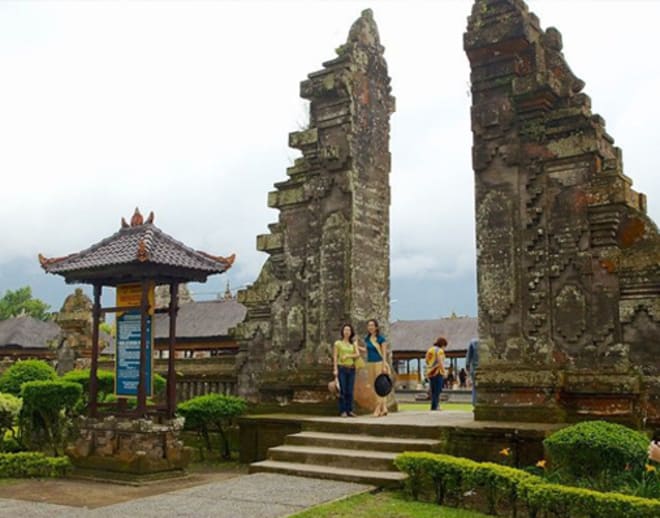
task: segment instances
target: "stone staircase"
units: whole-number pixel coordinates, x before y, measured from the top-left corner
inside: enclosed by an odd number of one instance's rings
[[[352,430],[344,426],[326,426],[324,431],[308,430],[286,436],[284,444],[268,449],[268,459],[250,464],[250,473],[269,472],[363,483],[383,487],[399,487],[407,476],[397,470],[393,463],[396,456],[403,451],[440,451],[440,441],[424,438],[395,437],[378,435],[360,434],[360,427],[356,427]]]

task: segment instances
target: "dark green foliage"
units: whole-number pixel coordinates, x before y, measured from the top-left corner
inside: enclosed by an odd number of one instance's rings
[[[614,482],[625,470],[640,474],[647,460],[648,438],[643,434],[621,425],[600,421],[587,421],[559,430],[544,441],[544,445],[548,453],[552,470],[560,470],[577,481],[596,481],[601,489],[609,489],[608,481]]]
[[[68,457],[48,457],[41,453],[35,452],[21,452],[19,453],[0,453],[0,478],[57,477],[65,475],[66,471],[70,466]]]
[[[422,494],[436,492],[436,501],[449,499],[460,506],[464,500],[464,496],[474,491],[482,493],[485,497],[489,514],[497,514],[499,504],[504,504],[511,516],[520,516],[519,509],[523,503],[527,516],[534,517],[624,518],[655,518],[660,516],[660,500],[643,498],[615,493],[604,493],[593,490],[549,483],[541,478],[518,469],[489,463],[479,463],[472,460],[431,453],[413,452],[399,455],[395,460],[396,467],[409,475],[407,490],[415,498]],[[438,496],[438,490],[443,491],[442,497]]]
[[[0,377],[0,392],[11,394],[15,396],[19,396],[21,392],[21,385],[26,382],[40,380],[54,380],[58,376],[52,366],[45,362],[40,360],[23,360],[15,363],[6,370]]]
[[[154,374],[153,385],[153,390],[154,394],[153,395],[154,399],[162,399],[165,393],[166,389],[167,383],[166,379],[162,376],[158,374]]]
[[[39,299],[32,298],[31,288],[26,286],[13,291],[8,289],[2,298],[0,298],[0,320],[4,320],[24,314],[40,320],[47,320],[51,317],[48,312],[50,306]]]
[[[63,375],[60,379],[67,382],[76,383],[80,385],[82,389],[82,398],[85,404],[89,402],[90,369],[84,369],[80,370],[73,370]],[[114,372],[105,370],[97,370],[98,388],[98,394],[97,401],[100,402],[104,401],[106,397],[114,392]]]
[[[247,405],[244,399],[233,396],[218,394],[209,394],[194,398],[178,405],[178,413],[185,418],[185,428],[199,433],[204,438],[208,451],[212,450],[210,432],[216,431],[220,434],[223,448],[222,453],[223,458],[230,458],[229,442],[227,435],[227,430],[234,418],[245,412]]]
[[[118,398],[114,395],[115,387],[115,372],[106,370],[97,370],[98,388],[98,393],[97,402],[115,402]],[[73,370],[63,375],[60,380],[79,384],[82,389],[82,404],[80,410],[82,411],[89,401],[90,369],[84,369],[80,370]],[[154,374],[154,399],[159,399],[163,397],[166,389],[166,381],[164,377],[158,374]],[[135,407],[135,398],[127,398],[129,407]]]
[[[6,443],[5,436],[9,430],[13,439],[14,436],[14,425],[15,425],[22,406],[22,400],[10,394],[6,394],[0,393],[0,450],[5,451],[5,447]]]
[[[25,383],[22,388],[23,406],[21,413],[21,433],[23,440],[33,448],[49,446],[56,456],[62,450],[70,432],[74,410],[81,397],[82,389],[78,383],[59,381],[33,381]]]

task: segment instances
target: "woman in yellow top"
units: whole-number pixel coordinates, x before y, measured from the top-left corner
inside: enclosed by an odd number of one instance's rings
[[[334,344],[333,351],[333,373],[339,384],[339,408],[340,416],[345,417],[355,417],[353,410],[353,398],[356,373],[355,360],[360,356],[353,327],[349,324],[344,324],[341,329],[341,340],[337,340]]]

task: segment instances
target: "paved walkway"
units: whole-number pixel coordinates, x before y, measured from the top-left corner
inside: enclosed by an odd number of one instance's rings
[[[0,498],[0,516],[26,518],[51,517],[81,518],[85,517],[130,518],[164,518],[168,517],[223,518],[272,518],[285,517],[321,503],[363,492],[373,488],[358,484],[274,474],[259,473],[236,477],[228,480],[206,484],[94,509],[90,509],[12,499]],[[117,486],[117,491],[121,491],[121,486]]]

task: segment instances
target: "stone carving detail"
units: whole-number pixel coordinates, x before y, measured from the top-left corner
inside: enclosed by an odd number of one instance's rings
[[[515,293],[513,284],[515,277],[513,230],[513,219],[511,203],[500,193],[491,191],[477,209],[478,262],[481,266],[478,275],[480,303],[486,310],[488,317],[495,322],[501,322],[508,314],[514,302]]]
[[[475,177],[478,260],[480,337],[491,352],[480,365],[479,382],[481,389],[476,411],[477,419],[546,420],[580,419],[612,415],[637,425],[645,417],[660,425],[660,385],[649,375],[639,383],[638,371],[658,375],[660,364],[656,346],[660,343],[660,327],[656,309],[660,294],[660,239],[656,225],[646,215],[646,198],[632,189],[632,182],[623,172],[621,152],[606,131],[604,119],[591,112],[590,98],[582,92],[585,85],[570,68],[563,53],[561,34],[555,28],[542,29],[539,21],[522,0],[475,0],[463,42],[471,67],[472,93],[473,165]],[[502,228],[502,217],[485,217],[485,212],[497,213],[491,204],[512,215]],[[510,362],[503,373],[501,361]],[[591,401],[584,394],[599,396]]]
[[[389,218],[390,190],[389,118],[395,109],[384,54],[371,11],[366,9],[352,27],[346,43],[337,49],[337,57],[324,63],[322,70],[312,73],[300,86],[301,96],[311,102],[309,128],[290,134],[289,144],[303,153],[287,171],[288,179],[278,183],[268,197],[268,206],[280,210],[278,222],[270,225],[270,233],[257,237],[257,248],[270,254],[256,282],[238,293],[238,300],[248,308],[246,318],[234,331],[240,346],[237,363],[240,394],[255,402],[285,404],[294,402],[317,403],[327,401],[327,378],[330,371],[331,349],[342,321],[350,321],[362,330],[369,318],[379,318],[386,333],[389,320]]]
[[[587,311],[585,298],[583,292],[579,287],[572,285],[565,285],[556,297],[554,310],[557,323],[556,330],[566,341],[576,343],[586,330],[586,325]]]

